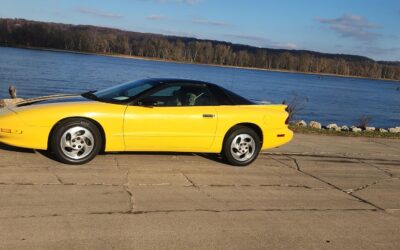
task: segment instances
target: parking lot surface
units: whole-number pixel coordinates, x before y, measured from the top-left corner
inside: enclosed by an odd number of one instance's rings
[[[198,154],[159,154],[155,153],[107,154],[98,156],[93,162],[83,166],[69,166],[58,163],[41,152],[17,149],[0,144],[0,249],[271,249],[400,249],[400,140],[390,139],[352,138],[306,135],[296,135],[294,140],[286,146],[262,153],[255,163],[247,167],[235,167],[224,164],[217,157]]]

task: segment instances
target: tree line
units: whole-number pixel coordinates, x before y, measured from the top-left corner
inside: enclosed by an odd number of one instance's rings
[[[117,54],[185,62],[259,68],[262,69],[295,71],[309,73],[323,73],[383,79],[400,80],[400,62],[393,62],[375,61],[367,57],[350,55],[321,53],[312,51],[275,49],[261,48],[225,42],[173,36],[125,31],[116,29],[84,25],[73,25],[57,23],[40,22],[21,19],[0,19],[0,44],[4,46],[17,46],[36,47],[105,54]]]

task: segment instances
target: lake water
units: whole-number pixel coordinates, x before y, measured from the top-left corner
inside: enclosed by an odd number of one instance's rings
[[[113,85],[132,80],[153,77],[186,78],[212,82],[232,90],[250,99],[265,100],[280,104],[283,100],[292,98],[294,94],[308,100],[297,118],[308,121],[317,120],[324,124],[331,123],[345,124],[349,125],[356,124],[359,118],[364,115],[372,117],[371,125],[381,127],[400,126],[400,92],[396,89],[400,87],[398,82],[351,78],[286,73],[185,64],[117,58],[103,56],[21,49],[0,47],[0,99],[8,96],[8,86],[12,84],[16,85],[19,97],[26,98],[61,93],[80,93],[84,91],[104,88]]]

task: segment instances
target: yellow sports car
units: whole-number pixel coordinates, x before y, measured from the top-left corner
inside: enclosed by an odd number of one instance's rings
[[[93,159],[99,152],[132,151],[217,153],[222,155],[228,163],[239,166],[245,166],[254,161],[261,150],[276,147],[292,140],[293,134],[288,128],[288,114],[285,110],[286,105],[258,105],[232,92],[214,84],[199,81],[176,79],[145,79],[116,86],[102,90],[86,92],[81,95],[63,95],[38,98],[21,102],[14,106],[0,109],[0,142],[13,146],[51,151],[59,161],[69,164],[83,164]]]

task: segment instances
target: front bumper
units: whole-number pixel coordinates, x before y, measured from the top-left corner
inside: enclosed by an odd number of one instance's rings
[[[28,125],[21,120],[16,113],[6,108],[5,108],[0,111],[0,142],[9,145],[19,147],[35,149],[39,149],[46,150],[48,144],[47,140],[49,132],[49,128],[43,127],[37,127]]]

